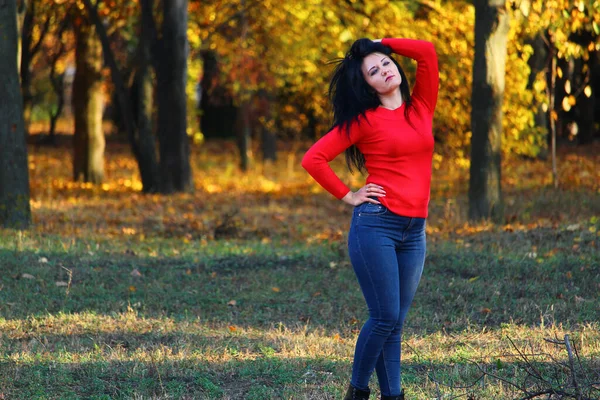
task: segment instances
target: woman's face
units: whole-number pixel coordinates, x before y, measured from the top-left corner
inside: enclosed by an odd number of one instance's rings
[[[380,95],[384,95],[398,89],[402,81],[402,79],[397,67],[393,61],[385,54],[376,52],[368,55],[363,59],[362,66],[362,73],[367,83]]]

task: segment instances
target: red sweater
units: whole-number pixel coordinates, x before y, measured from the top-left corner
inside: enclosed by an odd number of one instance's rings
[[[432,129],[432,121],[438,93],[438,66],[436,53],[433,44],[425,41],[405,39],[383,39],[382,43],[391,48],[394,53],[417,60],[416,80],[411,97],[412,101],[410,115],[411,126],[405,118],[405,104],[394,110],[379,107],[366,111],[367,122],[361,119],[360,124],[355,121],[350,125],[350,138],[345,130],[336,126],[313,145],[306,153],[301,164],[317,182],[338,199],[343,198],[350,190],[331,169],[328,163],[350,146],[355,144],[365,157],[365,167],[368,173],[366,183],[373,183],[382,186],[386,192],[386,196],[378,198],[389,210],[399,215],[410,217],[427,217],[430,194],[431,168],[434,144]]]

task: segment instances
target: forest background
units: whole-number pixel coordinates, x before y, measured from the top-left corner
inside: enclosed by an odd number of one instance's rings
[[[366,311],[346,256],[345,239],[350,210],[326,193],[298,166],[306,148],[329,129],[331,118],[326,92],[332,65],[357,38],[406,37],[434,42],[440,64],[440,94],[434,122],[435,145],[427,269],[404,336],[404,383],[412,398],[597,398],[600,391],[598,304],[600,299],[599,216],[600,1],[328,1],[279,2],[269,1],[79,1],[37,0],[0,6],[2,21],[15,20],[14,41],[5,35],[2,44],[14,42],[15,58],[5,57],[0,66],[19,60],[18,91],[7,89],[2,106],[19,104],[19,113],[0,112],[0,222],[7,228],[0,231],[0,398],[339,398],[349,376],[353,344]],[[487,45],[486,62],[501,112],[477,113],[474,61],[481,36]],[[473,187],[498,200],[502,212],[473,213]],[[484,181],[472,181],[473,154],[489,154],[483,162],[493,167]],[[487,140],[474,145],[473,119],[483,117],[492,127],[483,133]],[[365,177],[347,172],[340,158],[332,166],[355,189]],[[399,59],[412,82],[416,64]],[[491,21],[489,33],[481,32],[482,21]],[[2,69],[3,80],[13,69]]]

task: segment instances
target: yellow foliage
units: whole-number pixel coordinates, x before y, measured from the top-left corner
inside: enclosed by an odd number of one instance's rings
[[[311,0],[300,3],[265,0],[243,11],[241,2],[231,2],[230,10],[226,12],[215,4],[207,4],[195,9],[190,21],[205,21],[211,28],[198,29],[192,25],[189,30],[192,60],[197,60],[200,49],[213,49],[218,53],[221,71],[226,85],[236,99],[265,89],[281,99],[271,105],[277,118],[280,136],[298,137],[315,128],[317,137],[327,132],[331,121],[331,110],[325,93],[333,67],[326,62],[343,56],[354,39],[362,38],[403,37],[429,40],[435,44],[439,56],[440,76],[440,90],[434,125],[438,146],[437,151],[446,154],[468,154],[470,139],[471,88],[474,38],[474,8],[470,2],[453,2],[429,1],[416,12],[414,5],[378,0],[339,2],[332,0]],[[511,6],[511,25],[509,34],[504,101],[504,139],[503,149],[505,153],[534,156],[545,146],[544,131],[534,126],[534,112],[539,107],[547,107],[545,77],[540,73],[528,88],[530,69],[527,62],[534,50],[525,40],[550,28],[560,56],[585,56],[594,44],[582,46],[566,42],[568,37],[578,27],[585,30],[596,29],[600,19],[600,1],[589,4],[582,1],[564,0],[532,0]],[[189,72],[188,96],[193,99],[193,86],[202,74],[199,61],[190,61]],[[399,58],[410,80],[414,83],[414,62]],[[234,13],[243,13],[249,27],[242,35],[242,21],[238,18],[231,19]],[[189,122],[195,132],[199,132],[195,116]],[[262,124],[273,123],[263,117]],[[228,26],[217,31],[217,26]]]

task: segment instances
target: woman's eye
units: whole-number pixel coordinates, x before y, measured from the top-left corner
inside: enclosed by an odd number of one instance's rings
[[[386,61],[382,64],[385,66],[387,66],[389,63],[389,61]]]
[[[370,74],[370,76],[372,76],[376,74],[377,73],[377,69],[373,70],[372,70]]]

